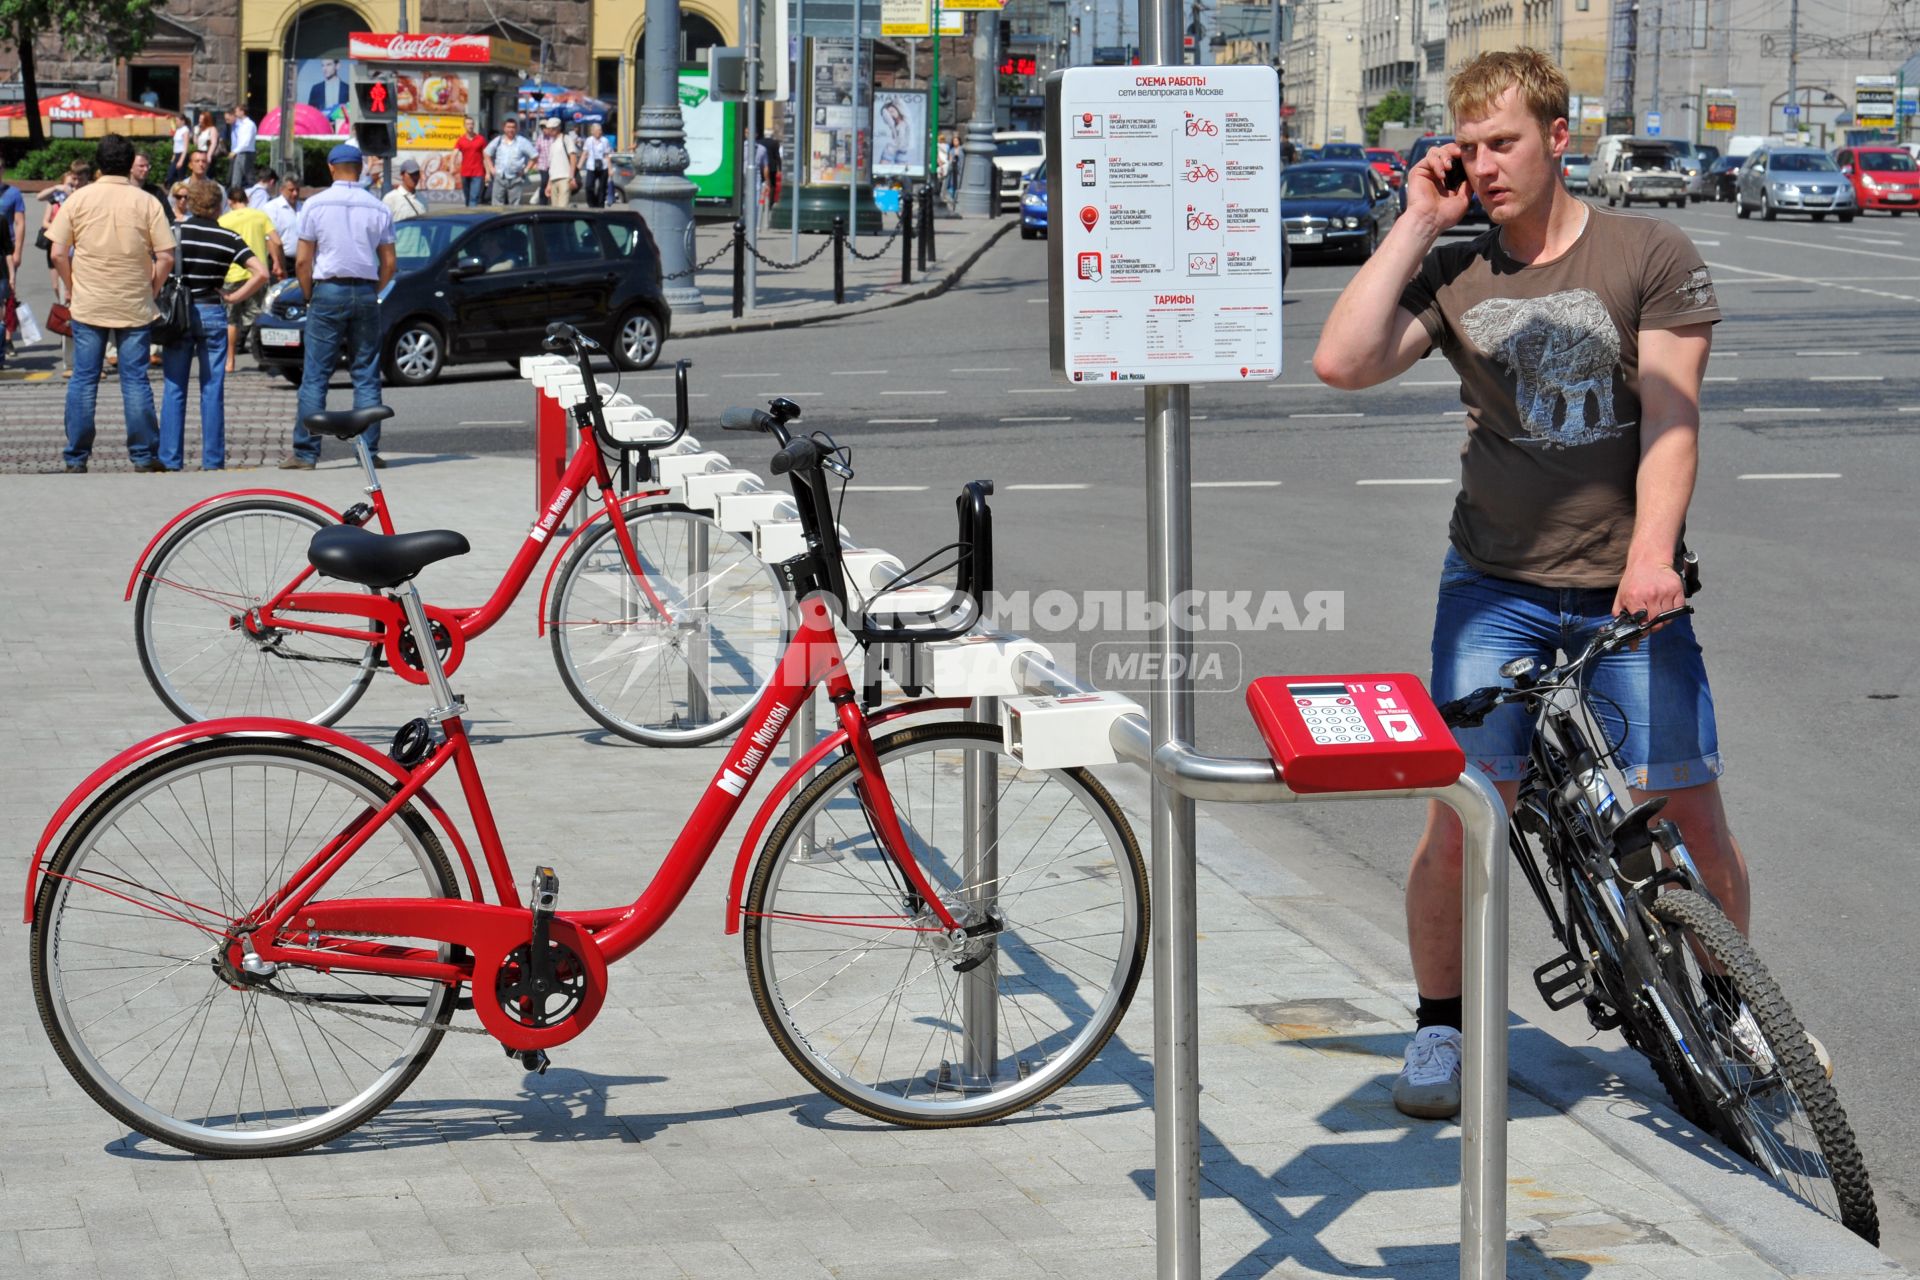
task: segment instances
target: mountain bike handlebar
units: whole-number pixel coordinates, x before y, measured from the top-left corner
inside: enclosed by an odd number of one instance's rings
[[[1502,673],[1515,681],[1512,686],[1485,686],[1437,708],[1449,727],[1478,728],[1489,714],[1503,704],[1537,700],[1545,692],[1565,687],[1600,658],[1632,644],[1675,619],[1694,612],[1691,605],[1683,605],[1650,618],[1645,612],[1623,613],[1600,630],[1582,653],[1560,666],[1542,673],[1529,670],[1513,670],[1515,663],[1502,668]]]

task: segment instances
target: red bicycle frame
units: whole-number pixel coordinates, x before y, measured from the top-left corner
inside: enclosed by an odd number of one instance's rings
[[[429,615],[447,637],[449,648],[442,661],[448,673],[458,669],[467,641],[486,632],[506,614],[548,547],[567,507],[591,479],[598,487],[606,518],[612,522],[623,557],[656,615],[670,621],[674,615],[649,581],[621,511],[630,504],[665,497],[671,489],[654,488],[615,498],[612,478],[591,433],[585,430],[551,500],[539,516],[489,599],[481,606],[465,608],[428,607]],[[388,666],[412,684],[427,684],[425,670],[402,654],[400,641],[405,629],[400,607],[387,597],[363,593],[302,591],[317,571],[307,565],[275,594],[234,622],[252,632],[281,631],[324,635],[383,647]],[[224,495],[185,510],[151,539],[126,587],[129,600],[157,545],[173,527],[200,509],[235,497]],[[383,492],[377,483],[369,486],[374,520],[386,535],[396,532]],[[282,494],[338,520],[345,517],[299,494]],[[317,621],[315,615],[364,620],[370,626]],[[594,517],[560,544],[567,547],[601,517]],[[545,603],[552,570],[542,591],[540,629],[545,630]],[[164,584],[190,591],[182,584]]]
[[[658,871],[631,905],[554,913],[550,935],[581,957],[590,994],[569,1016],[550,1026],[532,1027],[509,1015],[494,994],[495,977],[512,952],[530,940],[532,914],[520,898],[461,717],[443,719],[444,744],[403,776],[397,794],[318,847],[269,899],[243,918],[229,919],[232,947],[253,950],[262,961],[470,985],[476,1012],[489,1032],[512,1050],[548,1048],[577,1036],[591,1022],[604,995],[606,967],[645,943],[680,906],[775,749],[789,722],[816,685],[826,683],[846,746],[860,763],[860,797],[879,840],[933,918],[922,926],[903,920],[884,927],[948,931],[959,926],[915,858],[899,824],[869,729],[873,723],[915,713],[964,707],[965,699],[919,700],[870,718],[861,711],[828,610],[817,595],[802,603],[802,622],[739,736],[714,774]],[[418,797],[429,803],[425,787],[451,763],[459,779],[497,903],[463,899],[314,899],[373,835]],[[237,732],[304,735],[311,727],[277,720],[234,721]],[[423,940],[440,945],[404,946],[352,934]],[[442,947],[464,948],[470,954],[456,959]]]

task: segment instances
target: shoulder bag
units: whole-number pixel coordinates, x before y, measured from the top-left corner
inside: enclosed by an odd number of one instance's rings
[[[183,268],[185,252],[184,242],[177,240],[172,271],[155,298],[157,316],[150,328],[150,341],[155,345],[166,346],[182,340],[193,331],[193,304]]]

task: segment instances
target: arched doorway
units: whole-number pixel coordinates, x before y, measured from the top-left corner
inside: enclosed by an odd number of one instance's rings
[[[351,63],[347,60],[349,31],[371,29],[366,19],[350,8],[336,4],[325,4],[298,10],[288,26],[282,52],[285,72],[295,77],[293,100],[297,105],[311,106],[340,121],[351,101]]]
[[[681,66],[697,65],[704,66],[707,60],[707,50],[714,46],[724,46],[727,42],[720,28],[708,19],[696,13],[688,12],[683,6],[680,16],[680,53],[678,61]],[[646,49],[646,35],[644,31],[636,45],[634,68],[635,103],[644,102]]]

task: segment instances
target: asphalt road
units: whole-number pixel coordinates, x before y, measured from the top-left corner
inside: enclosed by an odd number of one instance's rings
[[[1920,220],[1738,222],[1725,205],[1658,213],[1688,230],[1712,267],[1723,310],[1706,387],[1701,472],[1688,535],[1705,562],[1698,622],[1715,684],[1730,813],[1755,873],[1755,942],[1803,1017],[1834,1053],[1839,1084],[1874,1173],[1891,1252],[1920,1263],[1920,1104],[1905,1078],[1917,983],[1899,976],[1917,955],[1910,922],[1920,883],[1911,837],[1920,824],[1910,743],[1920,736],[1920,580],[1915,492],[1920,460]],[[950,538],[951,496],[967,478],[993,477],[1001,591],[1068,592],[1064,627],[1026,623],[1098,684],[1139,688],[1126,635],[1086,608],[1087,594],[1144,588],[1143,437],[1140,391],[1068,387],[1046,369],[1045,245],[1005,239],[945,298],[838,322],[779,332],[670,341],[665,357],[694,360],[695,419],[711,438],[720,408],[788,394],[808,411],[806,422],[853,446],[858,477],[841,519],[864,541],[916,557]],[[1258,674],[1427,669],[1426,644],[1463,428],[1455,378],[1437,358],[1384,387],[1346,394],[1316,384],[1308,361],[1321,324],[1352,266],[1300,262],[1288,286],[1285,375],[1272,385],[1195,390],[1195,585],[1220,592],[1285,593],[1297,613],[1311,592],[1339,592],[1338,626],[1297,630],[1278,625],[1204,635],[1223,665],[1201,679],[1199,738],[1208,750],[1254,755],[1261,749],[1241,701],[1244,679]],[[1400,888],[1419,813],[1402,804],[1210,810],[1244,838],[1282,858],[1332,898],[1399,934]],[[486,368],[421,391],[393,391],[388,450],[511,454],[528,449],[530,391]],[[1577,1045],[1588,1033],[1575,1014],[1544,1015],[1526,974],[1549,954],[1532,902],[1515,898],[1515,1006]],[[669,376],[626,376],[637,398],[670,405]],[[739,439],[730,452],[759,470],[765,446]],[[430,473],[408,469],[394,483],[395,502]]]

